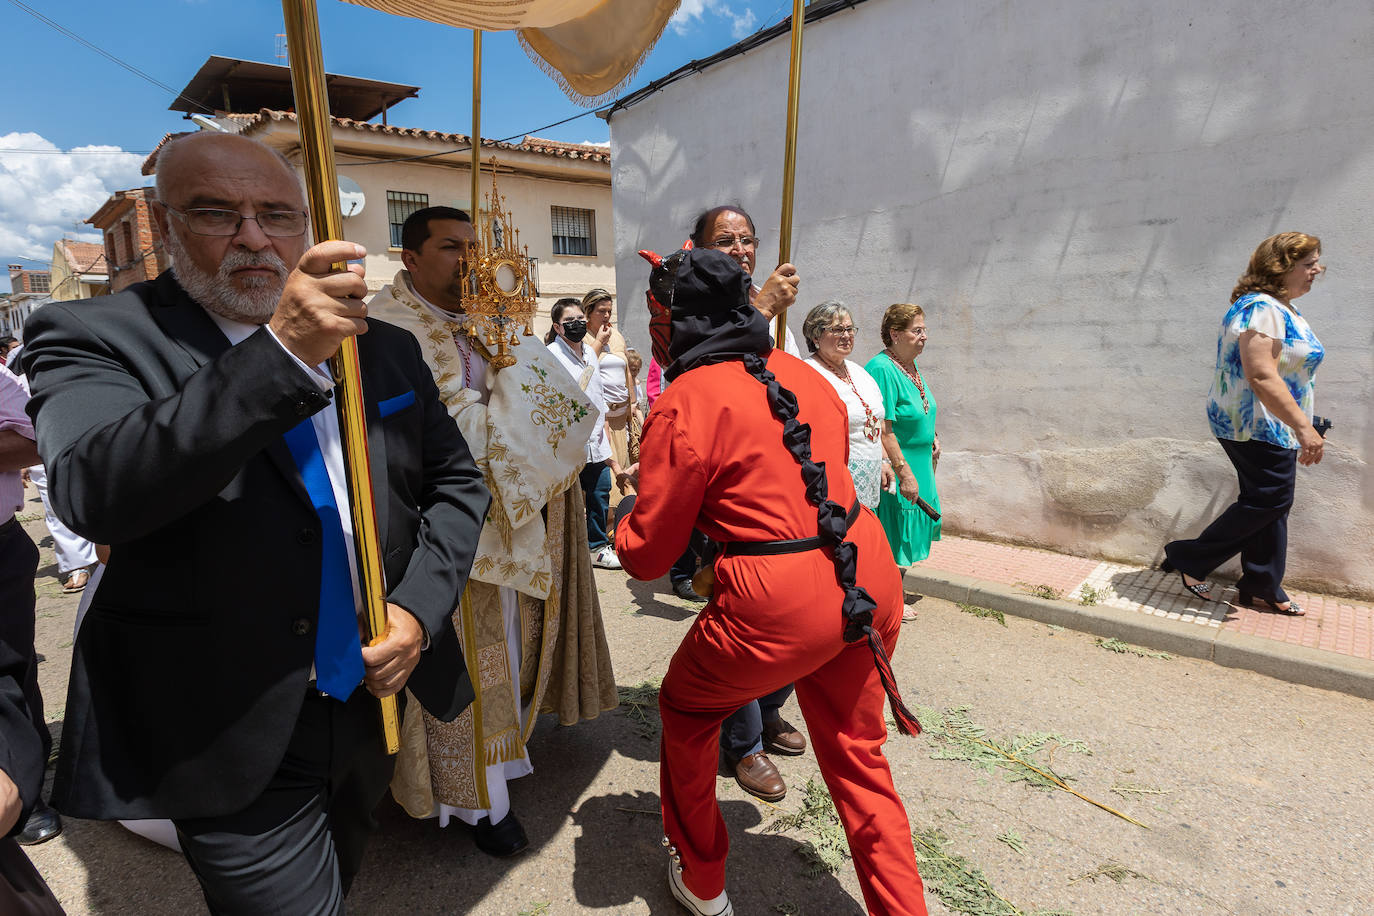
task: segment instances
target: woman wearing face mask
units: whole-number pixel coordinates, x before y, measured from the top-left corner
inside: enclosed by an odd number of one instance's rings
[[[551,311],[552,328],[548,340],[550,350],[578,382],[598,412],[598,421],[587,446],[587,462],[579,478],[586,499],[588,540],[594,566],[607,569],[620,569],[621,565],[607,536],[607,521],[611,480],[623,472],[612,452],[606,430],[607,407],[598,362],[599,353],[609,335],[608,325],[597,338],[588,338],[588,324],[581,304],[576,298],[564,298],[555,303]]]

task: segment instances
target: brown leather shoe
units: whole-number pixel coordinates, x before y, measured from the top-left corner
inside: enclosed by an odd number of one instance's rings
[[[776,753],[791,756],[801,755],[805,752],[807,745],[805,737],[793,726],[784,719],[780,718],[774,721],[763,723],[762,740],[764,747]]]
[[[734,775],[739,786],[748,793],[769,802],[778,802],[785,797],[787,790],[786,785],[778,770],[766,754],[760,752],[743,757],[734,765]]]

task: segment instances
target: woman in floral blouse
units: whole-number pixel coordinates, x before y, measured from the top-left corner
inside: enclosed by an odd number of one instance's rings
[[[1184,589],[1208,599],[1210,588],[1204,577],[1239,552],[1243,575],[1237,583],[1240,604],[1261,603],[1282,614],[1303,615],[1302,607],[1289,599],[1282,587],[1286,559],[1287,517],[1293,501],[1297,465],[1315,465],[1323,458],[1323,439],[1313,426],[1314,376],[1325,350],[1292,301],[1309,292],[1315,279],[1322,273],[1320,239],[1303,233],[1287,232],[1270,237],[1258,246],[1232,294],[1232,303],[1222,323],[1218,343],[1216,371],[1207,406],[1210,427],[1239,474],[1239,499],[1195,539],[1169,542],[1161,568],[1179,573]]]

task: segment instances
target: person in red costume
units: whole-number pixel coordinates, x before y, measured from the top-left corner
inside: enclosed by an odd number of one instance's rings
[[[913,735],[920,728],[899,697],[888,660],[901,626],[902,583],[877,516],[859,504],[848,470],[847,411],[832,387],[802,361],[772,347],[765,315],[749,303],[749,278],[732,259],[714,250],[681,251],[656,266],[650,290],[672,319],[667,353],[658,355],[672,384],[655,405],[643,429],[637,505],[617,530],[616,550],[628,574],[640,579],[657,579],[682,554],[694,526],[723,547],[714,561],[714,592],[674,655],[661,687],[661,792],[670,885],[674,897],[696,916],[728,916],[734,912],[724,888],[728,835],[714,796],[719,723],[742,703],[792,682],[827,786],[844,826],[869,913],[885,916],[920,916],[927,913],[907,817],[881,748],[888,737],[882,706],[885,692],[901,732]]]

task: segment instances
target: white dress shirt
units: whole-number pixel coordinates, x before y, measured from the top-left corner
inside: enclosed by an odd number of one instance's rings
[[[0,430],[12,430],[30,440],[36,439],[32,424],[25,410],[29,397],[24,382],[4,365],[0,363]],[[6,522],[13,517],[22,506],[24,490],[20,470],[0,472],[0,522]]]
[[[613,456],[605,426],[607,407],[599,371],[599,362],[584,338],[580,355],[559,335],[549,346],[550,352],[562,363],[586,394],[598,412],[597,423],[587,445],[587,463],[603,462]]]
[[[356,612],[361,615],[363,611],[352,525],[351,500],[347,482],[337,411],[332,405],[313,414],[311,418],[339,513],[344,537]],[[311,368],[284,346],[268,326],[267,331],[283,350],[323,392],[331,392],[336,385],[326,362]],[[234,321],[206,309],[207,314],[228,339],[231,345],[237,345],[264,326]]]

